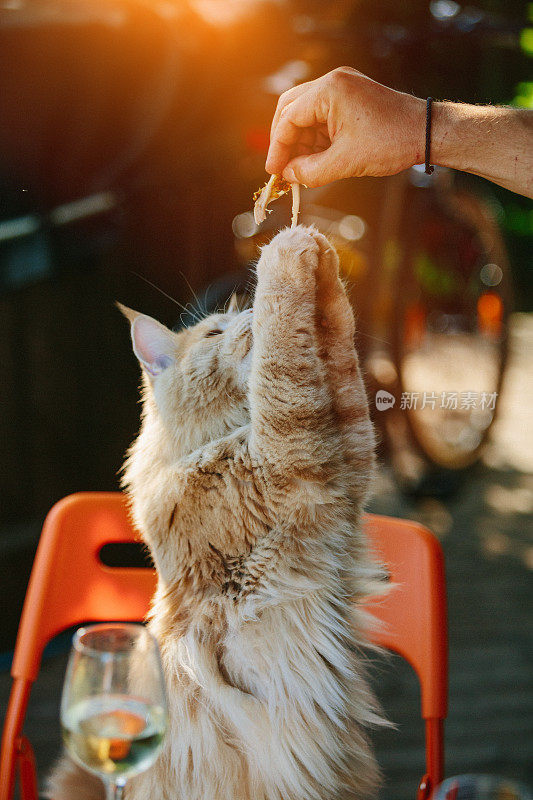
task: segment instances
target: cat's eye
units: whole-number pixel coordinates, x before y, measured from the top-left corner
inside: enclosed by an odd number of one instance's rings
[[[206,332],[204,336],[204,338],[205,338],[218,335],[222,333],[222,330],[221,330],[217,328],[216,329],[212,329]]]

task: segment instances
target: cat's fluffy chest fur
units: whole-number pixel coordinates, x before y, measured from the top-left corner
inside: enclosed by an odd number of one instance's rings
[[[363,729],[377,718],[373,700],[360,673],[356,647],[364,640],[362,614],[353,609],[353,598],[367,594],[378,571],[368,558],[360,527],[360,513],[373,465],[374,441],[353,343],[354,318],[337,274],[337,258],[326,239],[317,232],[302,227],[281,233],[261,253],[253,312],[221,321],[220,342],[209,344],[195,338],[177,344],[149,329],[133,331],[134,348],[146,371],[143,425],[125,466],[124,485],[130,497],[134,521],[150,548],[160,576],[149,623],[160,644],[168,690],[170,727],[162,755],[152,769],[131,781],[125,793],[128,800],[326,800],[372,796],[376,782],[376,769]],[[142,692],[142,671],[132,678]]]

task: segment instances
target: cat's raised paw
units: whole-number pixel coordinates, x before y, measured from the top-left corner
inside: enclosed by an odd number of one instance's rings
[[[280,253],[285,253],[297,254],[309,250],[316,252],[317,248],[317,236],[323,236],[315,228],[302,225],[299,225],[293,228],[285,228],[278,233],[263,250],[268,249],[276,250]]]
[[[318,273],[329,271],[336,280],[338,272],[338,265],[336,253],[326,237],[314,228],[301,225],[294,228],[287,228],[278,233],[262,250],[261,257],[257,269],[259,278],[269,276],[292,283],[295,279],[298,282],[304,280],[308,283],[311,278],[314,282],[318,277]]]

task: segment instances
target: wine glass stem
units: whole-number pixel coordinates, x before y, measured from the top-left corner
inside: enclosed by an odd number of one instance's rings
[[[110,780],[105,782],[106,792],[106,800],[122,800],[123,796],[123,792],[125,785],[125,781],[120,779],[116,780]]]

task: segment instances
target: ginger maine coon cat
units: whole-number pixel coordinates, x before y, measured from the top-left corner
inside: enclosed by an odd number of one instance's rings
[[[367,554],[360,519],[374,464],[374,438],[354,344],[354,317],[338,275],[338,258],[326,238],[314,230],[300,226],[282,231],[261,251],[253,309],[216,314],[177,334],[147,316],[124,309],[131,322],[133,347],[143,371],[143,409],[141,430],[127,457],[123,484],[130,498],[133,518],[151,552],[159,578],[148,625],[160,643],[168,693],[170,721],[164,750],[153,768],[127,783],[125,800],[355,800],[375,796],[378,772],[365,735],[366,726],[379,721],[379,712],[362,674],[359,647],[365,644],[366,618],[353,602],[374,591],[380,571]],[[54,800],[92,800],[103,796],[101,783],[63,758],[50,779]],[[142,692],[141,675],[132,677]]]

